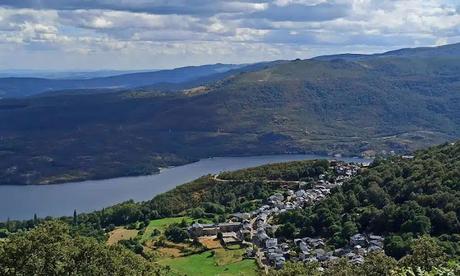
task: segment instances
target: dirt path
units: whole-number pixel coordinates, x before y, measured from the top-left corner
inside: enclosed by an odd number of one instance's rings
[[[266,183],[285,184],[300,184],[300,181],[296,181],[280,180],[271,180],[263,179],[262,182]],[[215,174],[214,176],[213,174],[213,179],[218,182],[226,183],[239,182],[245,182],[250,180],[243,180],[239,179],[237,180],[233,180],[223,179],[219,178],[219,174]]]

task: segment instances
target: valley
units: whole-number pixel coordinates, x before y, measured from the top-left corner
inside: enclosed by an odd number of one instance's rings
[[[183,164],[207,157],[294,153],[311,153],[327,155],[362,156],[374,156],[393,152],[401,154],[431,145],[454,140],[459,134],[460,103],[458,65],[455,57],[443,55],[443,47],[431,49],[440,55],[419,56],[408,50],[409,54],[369,57],[352,60],[336,58],[329,60],[298,60],[277,63],[254,71],[239,73],[208,84],[206,93],[160,93],[154,89],[122,91],[111,93],[56,95],[34,98],[0,100],[0,156],[0,183],[4,185],[45,184],[157,173],[158,168]],[[450,52],[460,48],[458,44],[449,46]]]
[[[0,0],[0,276],[414,276],[460,276],[460,11],[459,0],[117,0]]]

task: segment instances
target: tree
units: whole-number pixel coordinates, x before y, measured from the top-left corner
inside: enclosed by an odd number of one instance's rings
[[[189,225],[188,224],[186,220],[184,219],[182,219],[181,223],[179,225],[180,227],[185,228]]]
[[[33,218],[33,222],[34,226],[38,224],[38,218],[36,213],[35,213]]]
[[[347,259],[342,258],[337,261],[331,263],[328,268],[324,271],[323,275],[332,276],[347,276],[358,275],[356,266],[351,264]]]
[[[372,183],[368,189],[367,192],[367,196],[369,200],[370,204],[371,203],[378,208],[382,208],[388,203],[389,199],[389,197],[387,193],[376,183]]]
[[[130,250],[137,254],[142,254],[144,249],[142,245],[139,244],[138,240],[134,239],[130,238],[132,239],[126,240],[122,240],[118,243],[124,246]]]
[[[78,223],[77,213],[76,209],[74,209],[73,216],[73,224],[75,227]]]
[[[6,224],[6,228],[9,232],[13,232],[12,229],[10,218],[8,216]]]
[[[372,253],[366,256],[364,263],[359,267],[360,272],[364,275],[369,276],[373,276],[390,275],[390,272],[397,267],[397,262],[394,258],[387,256],[382,252]]]
[[[409,248],[408,244],[402,237],[397,235],[392,235],[394,236],[389,236],[385,241],[385,251],[388,255],[396,258],[399,259],[404,256],[408,253],[410,248]]]
[[[152,233],[151,236],[151,237],[155,237],[160,235],[161,233],[161,231],[155,228]]]
[[[0,239],[8,237],[8,233],[7,229],[0,229]]]
[[[322,275],[322,274],[319,269],[319,264],[317,263],[311,263],[305,264],[301,262],[287,262],[282,269],[278,270],[270,270],[270,271],[269,275],[278,276],[294,276],[303,275],[314,276],[318,276]]]
[[[111,232],[112,231],[116,229],[114,228],[116,228],[114,224],[111,224],[107,226],[106,230],[107,232]]]
[[[180,243],[190,238],[190,237],[187,231],[184,230],[176,225],[170,225],[165,231],[165,235],[167,239],[176,243]]]
[[[343,237],[346,239],[348,239],[355,234],[358,233],[358,229],[356,225],[357,224],[352,221],[348,221],[344,223],[343,230],[342,229]]]
[[[69,226],[57,221],[49,221],[29,231],[12,235],[5,241],[0,243],[0,275],[169,275],[169,270],[156,264],[152,263],[120,246],[107,246],[91,238],[83,237],[71,237]]]
[[[404,223],[401,227],[402,230],[407,232],[411,232],[415,234],[429,234],[431,230],[431,223],[429,218],[425,216],[421,215],[417,215],[419,216],[416,216],[412,219]]]
[[[434,267],[438,267],[446,264],[447,260],[447,256],[433,238],[427,236],[423,236],[412,243],[411,250],[411,254],[405,257],[401,260],[402,264],[415,268],[419,267],[428,271],[429,271]]]
[[[287,239],[291,239],[293,238],[296,231],[296,228],[294,224],[290,222],[279,227],[276,231],[275,235],[278,237],[282,237]]]
[[[203,208],[197,207],[198,208],[194,208],[189,211],[189,213],[191,217],[196,219],[201,218],[203,218],[205,215],[205,213]]]

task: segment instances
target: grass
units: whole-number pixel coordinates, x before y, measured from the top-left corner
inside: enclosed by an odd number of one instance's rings
[[[199,254],[192,255],[185,257],[164,259],[159,261],[161,264],[169,266],[175,272],[192,276],[196,275],[211,276],[217,275],[221,276],[230,275],[257,275],[257,267],[254,260],[242,260],[242,254],[243,250],[231,250],[217,249],[215,250],[209,251]]]
[[[152,238],[152,234],[155,229],[157,229],[163,233],[166,228],[171,224],[176,223],[181,223],[184,218],[187,223],[192,223],[193,219],[189,217],[169,217],[171,218],[166,218],[154,220],[150,221],[143,234],[140,241],[142,242],[150,240]]]
[[[220,266],[235,263],[242,261],[242,257],[244,253],[244,250],[242,249],[233,250],[217,249],[218,250],[214,250],[216,263]]]
[[[118,228],[110,232],[109,240],[108,238],[107,244],[111,245],[116,244],[120,241],[123,240],[128,240],[131,238],[135,238],[138,234],[138,230],[131,230],[123,228]]]
[[[169,266],[174,272],[191,276],[196,275],[211,276],[218,275],[222,276],[231,275],[257,275],[257,266],[253,260],[243,260],[244,249],[240,249],[226,250],[222,248],[218,248],[208,251],[183,257],[178,257],[178,252],[172,252],[170,248],[162,249],[166,253],[159,261],[160,264]],[[184,218],[187,223],[191,223],[193,219],[189,217],[173,217],[150,221],[141,238],[141,242],[150,240],[153,232],[156,229],[163,233],[168,226],[174,223],[180,223]]]
[[[170,225],[176,223],[180,223],[184,220],[189,224],[191,224],[194,220],[195,219],[189,217],[183,216],[185,217],[172,217],[154,220],[150,221],[148,226],[146,228],[141,238],[140,242],[144,242],[149,240],[152,238],[152,234],[155,229],[159,230],[162,234],[166,228]],[[200,219],[202,220],[206,223],[211,223],[211,221],[206,219]]]

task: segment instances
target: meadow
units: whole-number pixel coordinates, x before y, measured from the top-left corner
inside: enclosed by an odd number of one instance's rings
[[[200,254],[196,254],[184,257],[163,259],[159,261],[160,264],[169,266],[174,272],[183,273],[187,275],[200,275],[207,276],[222,275],[220,276],[229,275],[257,275],[257,267],[254,260],[246,259],[242,259],[242,250],[233,250],[217,249],[215,250],[207,251]]]

